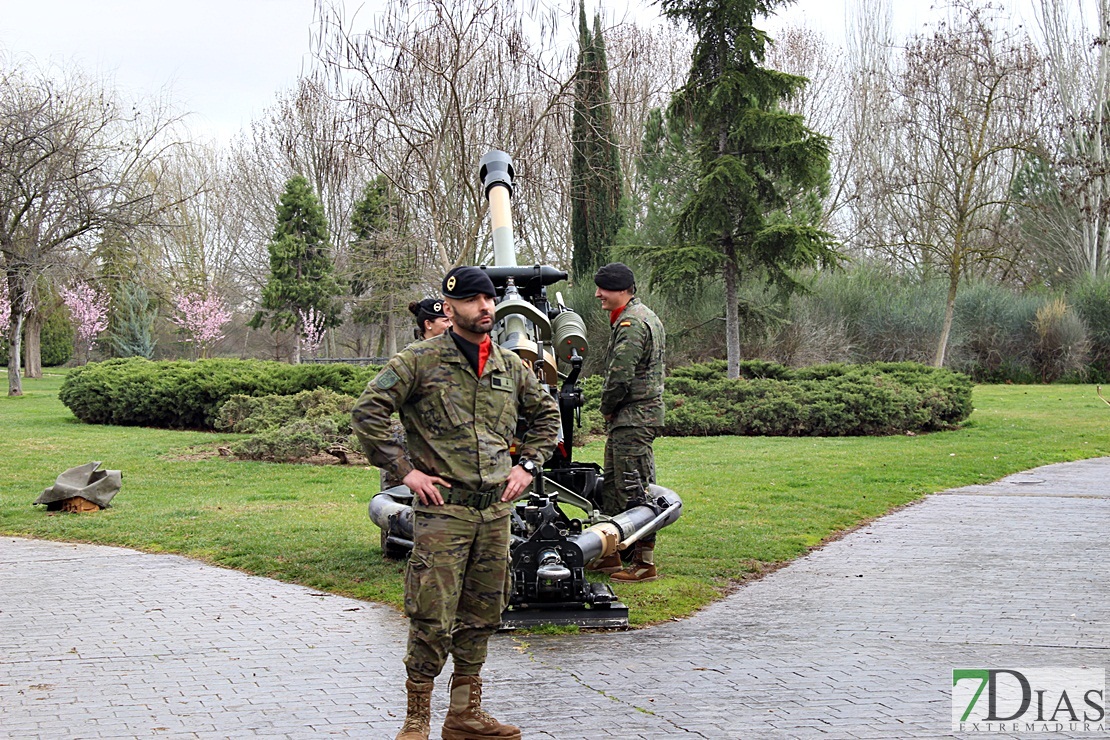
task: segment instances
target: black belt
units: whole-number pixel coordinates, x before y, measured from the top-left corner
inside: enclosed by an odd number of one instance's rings
[[[456,488],[447,488],[443,486],[437,486],[445,503],[468,506],[478,509],[484,509],[499,501],[503,488],[498,488],[485,491],[473,491]]]

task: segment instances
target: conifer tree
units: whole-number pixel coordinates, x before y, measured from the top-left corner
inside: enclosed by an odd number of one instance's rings
[[[379,323],[382,331],[378,352],[384,356],[392,356],[397,350],[396,338],[399,313],[406,312],[403,298],[416,280],[416,254],[406,228],[402,206],[383,174],[365,185],[361,198],[355,203],[351,216],[350,281],[352,295],[357,299],[352,316],[355,321],[364,324]]]
[[[689,192],[675,194],[682,199],[670,246],[644,248],[641,253],[652,262],[656,275],[685,275],[694,280],[714,273],[723,279],[726,298],[726,337],[729,377],[738,377],[740,356],[739,289],[742,278],[758,278],[786,294],[801,289],[793,271],[837,262],[832,237],[817,226],[810,196],[828,185],[828,142],[806,126],[802,117],[784,112],[779,104],[800,90],[806,79],[762,67],[767,36],[754,25],[754,18],[787,4],[788,0],[660,0],[664,16],[689,26],[697,37],[687,81],[673,96],[667,117],[686,125],[699,162],[696,183]]]
[[[278,205],[275,231],[268,247],[270,258],[270,278],[262,293],[261,307],[248,325],[257,329],[268,321],[271,331],[294,330],[298,338],[303,334],[300,313],[312,309],[323,318],[322,324],[326,329],[341,324],[341,308],[337,298],[342,292],[334,273],[334,266],[330,252],[330,235],[322,204],[304,176],[296,175],[289,180]],[[300,362],[300,344],[298,340],[294,363]]]
[[[133,282],[126,282],[121,284],[113,302],[114,310],[110,317],[108,341],[113,355],[117,357],[141,357],[152,359],[156,344],[153,328],[158,314],[156,303],[145,288]]]
[[[592,35],[587,24],[583,0],[580,4],[579,51],[575,82],[575,101],[572,125],[571,202],[572,270],[575,279],[587,279],[597,267],[609,261],[611,247],[623,223],[622,206],[622,183],[619,153],[615,137],[613,113],[610,96],[607,55],[599,16],[595,15]]]

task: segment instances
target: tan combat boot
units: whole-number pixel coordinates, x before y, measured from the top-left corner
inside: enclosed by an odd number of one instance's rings
[[[611,574],[620,571],[623,567],[619,553],[615,553],[595,560],[588,564],[585,569],[605,574]]]
[[[457,675],[451,677],[450,707],[442,729],[442,740],[485,740],[491,738],[502,740],[520,740],[521,732],[518,727],[502,724],[483,710],[481,706],[481,678],[477,676]]]
[[[612,581],[631,583],[632,582],[643,582],[656,580],[658,576],[653,557],[654,543],[637,542],[634,546],[633,558],[629,565],[619,572],[610,575]]]
[[[408,679],[406,685],[408,695],[406,719],[401,730],[394,740],[428,740],[430,731],[431,713],[431,699],[433,687],[433,682],[418,682]]]

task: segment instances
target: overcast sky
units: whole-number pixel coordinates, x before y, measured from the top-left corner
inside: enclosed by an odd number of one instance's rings
[[[314,0],[0,0],[0,49],[41,62],[75,62],[87,70],[113,78],[119,87],[146,96],[167,88],[179,111],[192,113],[189,126],[196,132],[226,141],[270,105],[279,91],[289,88],[310,61],[309,40],[313,17]],[[832,41],[844,38],[844,0],[800,0],[765,26],[772,31],[782,23],[798,23],[824,32]],[[904,34],[920,27],[929,13],[926,0],[894,0],[896,33]],[[602,5],[609,17],[621,17],[626,5],[633,16],[644,21],[657,16],[648,0],[605,0]],[[370,10],[383,4],[384,0],[362,3]],[[359,3],[348,0],[347,9],[358,7]],[[588,12],[598,1],[586,2]],[[1024,5],[1029,0],[1009,0]]]

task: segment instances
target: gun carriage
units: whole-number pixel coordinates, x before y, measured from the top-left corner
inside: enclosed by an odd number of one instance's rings
[[[611,628],[628,626],[628,611],[605,582],[588,580],[585,567],[594,560],[618,552],[679,519],[683,503],[675,491],[635,479],[620,482],[628,489],[630,508],[614,517],[605,516],[596,508],[603,481],[599,465],[573,460],[574,431],[580,420],[583,396],[579,381],[588,346],[584,321],[556,292],[554,302],[548,298],[548,287],[567,279],[567,273],[549,265],[517,265],[510,209],[514,172],[510,156],[494,149],[481,158],[479,174],[489,205],[494,256],[493,265],[483,266],[497,290],[493,341],[518,354],[557,401],[561,416],[561,435],[555,451],[527,495],[518,501],[512,513],[511,596],[502,620],[505,628],[552,624]],[[405,557],[412,548],[413,529],[412,492],[402,485],[379,492],[369,504],[369,516],[380,529],[383,552],[389,557]],[[582,516],[569,516],[568,506],[580,511]]]

